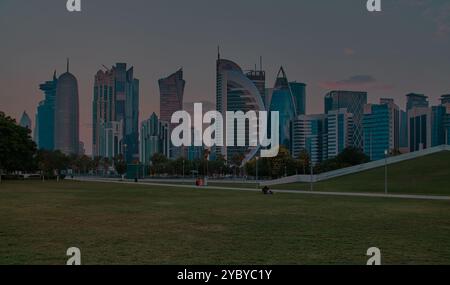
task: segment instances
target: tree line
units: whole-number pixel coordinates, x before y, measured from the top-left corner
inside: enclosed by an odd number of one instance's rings
[[[153,176],[182,176],[186,177],[193,176],[249,176],[262,179],[269,179],[300,174],[320,173],[368,162],[369,158],[360,150],[355,148],[347,148],[336,157],[317,164],[311,167],[311,161],[308,152],[302,151],[297,158],[293,158],[285,147],[280,147],[278,155],[272,158],[255,158],[248,162],[242,167],[243,154],[234,154],[227,162],[221,154],[212,161],[208,161],[209,150],[205,150],[201,158],[193,160],[187,160],[183,158],[172,160],[159,153],[154,154],[151,160],[150,165],[146,167],[146,175]],[[38,150],[31,137],[31,131],[18,125],[14,119],[0,112],[0,172],[7,174],[19,171],[32,173],[38,171],[45,176],[50,177],[63,174],[67,169],[71,169],[73,175],[107,175],[112,174],[124,175],[127,170],[127,164],[121,154],[113,159],[98,157],[93,158],[86,155],[66,155],[59,151]]]

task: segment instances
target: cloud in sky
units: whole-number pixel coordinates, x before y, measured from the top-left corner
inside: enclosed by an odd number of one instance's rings
[[[355,75],[346,79],[334,81],[330,81],[322,82],[319,86],[325,89],[343,89],[356,90],[354,89],[361,90],[376,90],[381,91],[386,90],[390,90],[394,88],[394,86],[389,84],[383,84],[377,81],[373,76],[369,75]]]

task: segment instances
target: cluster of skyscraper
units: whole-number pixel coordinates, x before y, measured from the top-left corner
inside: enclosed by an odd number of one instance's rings
[[[36,115],[36,122],[34,134],[34,139],[40,149],[51,150],[59,150],[67,155],[74,154],[81,154],[84,150],[83,143],[79,141],[79,110],[78,87],[78,82],[74,75],[69,72],[69,60],[67,60],[67,71],[57,78],[55,71],[52,81],[48,81],[40,85],[40,89],[45,93],[45,99],[39,103]]]
[[[228,111],[278,111],[280,120],[280,144],[287,148],[293,157],[298,157],[304,150],[309,153],[314,164],[335,157],[347,147],[361,148],[373,161],[384,158],[386,149],[392,152],[411,152],[450,142],[450,95],[442,95],[441,105],[430,107],[426,96],[419,94],[408,94],[406,110],[401,110],[392,99],[382,98],[378,104],[367,104],[367,92],[341,91],[332,91],[324,96],[324,114],[306,115],[306,84],[289,81],[282,66],[278,72],[273,88],[266,88],[266,74],[261,65],[259,69],[245,71],[235,62],[221,58],[219,52],[216,64],[216,110],[223,114]],[[128,162],[139,162],[148,165],[156,152],[170,158],[201,159],[204,147],[174,147],[170,141],[170,134],[175,126],[170,123],[173,113],[183,109],[185,82],[182,69],[158,81],[160,92],[160,118],[154,113],[139,126],[139,80],[134,77],[133,67],[127,69],[126,63],[117,63],[114,67],[98,71],[94,79],[92,110],[93,137],[92,144],[92,155],[111,159],[122,154]],[[57,78],[56,71],[52,80],[39,85],[46,98],[39,103],[36,118],[35,139],[40,149],[59,150],[67,154],[79,154],[83,147],[79,140],[79,116],[77,79],[69,72],[69,62],[66,72]],[[234,143],[230,146],[216,147],[211,150],[211,159],[221,157],[230,162],[236,154],[243,158],[242,165],[259,154],[259,147],[237,146],[237,137],[244,136],[248,146],[249,130],[248,123],[244,132],[235,126]],[[25,112],[20,124],[31,126],[30,118]],[[227,124],[237,124],[233,121],[225,121],[223,127],[227,129]],[[226,131],[215,134],[226,136]],[[226,143],[228,138],[219,138]]]
[[[382,98],[378,104],[367,104],[367,92],[339,91],[332,91],[325,95],[325,114],[299,116],[294,120],[293,129],[294,148],[292,153],[295,158],[302,150],[306,150],[311,156],[313,163],[317,163],[334,157],[347,147],[353,147],[361,149],[372,160],[384,159],[386,150],[390,153],[401,153],[412,152],[448,143],[450,130],[450,95],[443,95],[441,105],[430,107],[426,96],[421,94],[408,94],[406,110],[402,110],[395,104],[394,99]]]

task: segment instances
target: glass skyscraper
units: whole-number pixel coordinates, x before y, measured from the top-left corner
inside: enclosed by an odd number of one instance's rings
[[[140,155],[140,161],[145,165],[150,165],[152,157],[156,153],[160,153],[169,158],[170,137],[169,128],[169,123],[159,120],[156,114],[153,112],[149,119],[144,121],[141,123],[140,142],[141,142],[140,147],[141,148]]]
[[[441,105],[445,107],[446,111],[446,113],[443,120],[444,136],[445,140],[445,144],[450,144],[450,94],[446,95],[442,95],[441,98]]]
[[[160,92],[160,117],[161,121],[168,122],[170,127],[170,132],[175,128],[175,124],[171,124],[171,118],[173,114],[178,111],[183,110],[184,91],[186,83],[183,77],[183,70],[179,68],[179,70],[165,78],[158,80]],[[170,158],[177,158],[182,156],[183,152],[181,147],[176,147],[170,146]]]
[[[343,108],[347,109],[348,112],[353,114],[354,130],[352,140],[353,146],[358,148],[363,149],[363,131],[362,124],[364,109],[364,107],[367,103],[367,92],[343,91],[332,91],[325,95],[325,114],[332,110],[337,110]]]
[[[216,63],[216,110],[225,116],[227,111],[241,111],[245,113],[249,111],[253,111],[258,112],[266,109],[259,90],[263,90],[262,85],[263,78],[261,73],[257,78],[247,76],[237,64],[229,60],[221,59],[219,54]],[[245,132],[241,134],[237,132],[236,123],[234,122],[235,126],[234,131],[234,142],[233,146],[228,146],[226,132],[228,122],[224,121],[224,129],[219,131],[216,135],[216,139],[224,141],[224,147],[215,147],[215,155],[222,155],[229,162],[235,154],[244,155],[243,165],[257,154],[259,147],[249,146],[248,140],[248,136],[258,134],[249,134],[248,124],[246,122]],[[246,146],[237,146],[237,136],[245,136]],[[252,79],[257,81],[261,84],[256,85]],[[224,137],[221,136],[223,133]]]
[[[446,107],[442,105],[438,105],[440,106],[433,106],[431,112],[431,121],[432,119],[431,126],[432,130],[431,131],[431,146],[433,147],[445,144],[446,143],[444,122],[446,115]]]
[[[293,126],[292,143],[292,156],[297,159],[302,151],[307,151],[311,158],[312,163],[316,164],[320,162],[324,159],[324,147],[325,127],[326,115],[322,114],[316,115],[301,115],[296,117],[292,122]]]
[[[99,70],[94,78],[93,109],[93,156],[105,156],[112,159],[111,155],[124,154],[125,159],[129,162],[139,159],[139,80],[134,78],[134,71],[133,67],[127,70],[127,63],[118,63],[110,69]],[[105,139],[111,136],[115,138],[111,140]],[[113,146],[104,145],[113,142]],[[105,136],[105,132],[111,134]],[[121,134],[116,133],[120,130]]]
[[[388,98],[381,98],[380,100],[380,104],[385,105],[387,105],[389,112],[389,120],[390,124],[389,131],[390,132],[389,139],[390,141],[389,146],[389,150],[394,150],[398,151],[400,148],[400,112],[399,107],[395,104],[394,99]]]
[[[279,111],[280,129],[280,145],[285,146],[292,154],[292,144],[291,140],[292,136],[292,123],[296,116],[296,112],[294,100],[290,85],[283,67],[281,67],[278,73],[275,84],[273,89],[270,108],[270,111]]]
[[[52,80],[39,85],[40,90],[44,92],[45,98],[39,103],[36,114],[35,127],[34,135],[35,141],[39,149],[50,150],[48,151],[54,150],[55,130],[55,111],[56,91],[57,81],[56,72],[54,72]]]
[[[295,105],[296,113],[298,115],[302,115],[306,114],[306,84],[302,83],[294,82],[290,82],[289,84],[292,92]]]
[[[364,109],[363,121],[364,145],[364,153],[373,161],[379,160],[385,158],[385,150],[390,151],[391,140],[390,135],[391,119],[389,107],[387,104],[367,104]]]
[[[430,147],[431,143],[431,133],[432,126],[431,121],[432,113],[431,108],[425,107],[414,107],[408,111],[408,131],[409,151],[412,152],[422,150]]]
[[[74,75],[69,72],[69,60],[67,63],[67,71],[61,75],[58,79],[56,90],[55,115],[55,149],[58,150],[67,155],[74,154],[78,154],[79,144],[80,144],[79,137],[79,111],[78,88],[77,80]]]
[[[325,132],[326,134],[324,142],[324,149],[323,153],[324,159],[330,159],[336,157],[340,153],[346,148],[352,146],[353,126],[353,114],[349,113],[344,107],[342,109],[330,111],[326,115]]]

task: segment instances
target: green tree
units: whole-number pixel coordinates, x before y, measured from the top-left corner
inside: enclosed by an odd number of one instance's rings
[[[344,149],[336,158],[339,163],[344,167],[357,165],[369,162],[370,158],[359,149],[354,147],[351,147]]]
[[[103,157],[101,161],[101,165],[103,169],[104,175],[108,175],[110,167],[111,167],[112,163],[110,159],[106,157]]]
[[[87,174],[92,165],[92,160],[89,156],[85,155],[82,155],[82,156],[78,158],[79,162],[79,167],[83,174]]]
[[[232,156],[231,161],[231,165],[234,169],[234,175],[237,176],[238,169],[240,169],[242,165],[242,161],[243,161],[245,157],[244,154],[240,153],[236,153]]]
[[[0,169],[5,170],[9,172],[17,170],[22,171],[29,171],[35,169],[34,158],[36,151],[36,146],[31,137],[31,131],[16,124],[16,121],[2,112],[0,112]]]
[[[309,154],[306,150],[302,150],[299,155],[297,161],[297,167],[298,171],[304,175],[308,173],[307,172],[310,166],[310,159]]]
[[[167,157],[164,154],[160,153],[155,153],[152,157],[151,161],[152,163],[152,170],[151,170],[153,174],[161,174],[166,173],[166,171],[169,161]]]
[[[58,176],[61,172],[61,170],[67,169],[70,163],[70,159],[60,151],[55,151],[39,150],[36,155],[36,159],[39,170],[43,172],[45,176],[53,177],[56,171]]]
[[[125,160],[122,154],[121,154],[117,156],[116,156],[113,161],[114,161],[114,165],[115,169],[117,172],[121,177],[126,173],[127,169],[127,165]]]
[[[274,178],[280,177],[284,176],[287,172],[287,174],[292,173],[291,168],[294,167],[294,173],[295,171],[295,163],[293,163],[293,160],[289,152],[285,147],[281,146],[280,148],[277,156],[273,158],[271,158],[271,176]],[[289,166],[290,173],[289,171],[288,173],[287,171]]]

